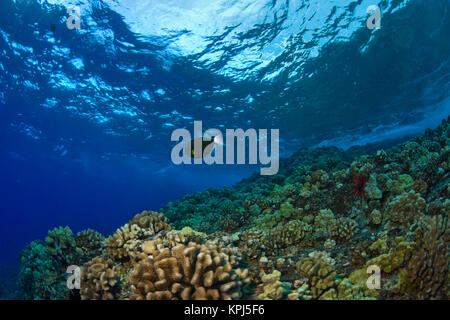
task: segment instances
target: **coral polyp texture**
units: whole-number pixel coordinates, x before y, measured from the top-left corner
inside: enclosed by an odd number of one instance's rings
[[[144,253],[149,255],[137,264],[130,280],[135,289],[131,299],[145,299],[150,300],[173,299],[192,300],[190,299],[206,300],[210,299],[214,300],[223,299],[228,300],[242,298],[242,286],[249,281],[248,271],[235,268],[236,258],[228,252],[210,243],[202,245],[191,242],[187,245],[179,244],[171,248],[154,249],[151,245],[144,246]]]
[[[186,196],[167,205],[158,212],[145,211],[135,216],[107,238],[92,230],[81,231],[75,237],[68,227],[51,230],[45,240],[32,242],[21,254],[20,284],[27,299],[271,299],[307,300],[316,299],[449,299],[450,236],[448,222],[450,210],[450,144],[450,126],[446,120],[436,129],[426,131],[422,136],[387,150],[379,150],[369,147],[355,147],[345,151],[332,147],[304,149],[281,161],[279,173],[275,176],[253,175],[232,187],[216,188]],[[69,265],[81,266],[81,290],[69,290],[65,284],[65,271]]]

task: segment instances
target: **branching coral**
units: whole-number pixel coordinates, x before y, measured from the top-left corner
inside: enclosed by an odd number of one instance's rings
[[[69,298],[69,291],[66,286],[65,279],[61,274],[61,268],[47,251],[45,245],[39,241],[34,241],[21,252],[20,257],[21,265],[19,275],[19,284],[26,299],[34,299],[38,300],[45,299],[49,299],[56,300]]]
[[[135,215],[133,219],[128,223],[130,226],[135,225],[139,226],[142,230],[143,228],[147,234],[156,234],[162,231],[166,231],[171,230],[171,226],[168,222],[168,220],[162,213],[158,213],[153,211],[147,211],[143,210],[140,214]]]
[[[322,209],[317,215],[314,220],[314,222],[313,229],[315,233],[319,235],[326,236],[329,234],[330,227],[335,223],[335,217],[333,213],[330,209]]]
[[[53,256],[56,261],[60,264],[63,269],[70,265],[75,264],[79,264],[81,261],[83,253],[81,249],[77,247],[73,234],[70,228],[66,226],[67,227],[60,227],[48,232],[48,234],[45,240],[46,244],[46,250],[49,255]]]
[[[247,298],[276,299],[449,299],[449,236],[447,222],[450,205],[450,126],[445,120],[440,128],[426,132],[423,136],[385,151],[363,155],[368,149],[357,147],[345,152],[334,148],[305,149],[296,153],[280,165],[280,174],[274,177],[253,176],[232,187],[213,189],[186,196],[163,209],[178,230],[173,230],[163,215],[149,210],[137,215],[107,240],[107,250],[102,250],[102,236],[92,230],[82,231],[74,238],[69,228],[51,230],[45,242],[34,242],[21,253],[20,285],[28,299],[65,299],[71,296],[65,284],[67,264],[82,264],[96,256],[83,269],[82,294],[85,299],[214,299]],[[368,268],[376,266],[381,272],[380,289],[370,289],[366,286],[370,276]],[[327,250],[309,252],[309,248]],[[284,284],[276,270],[282,272]],[[240,269],[244,264],[248,272]]]
[[[89,229],[78,232],[75,238],[75,242],[77,247],[82,250],[83,254],[85,258],[90,260],[96,256],[101,255],[103,250],[106,246],[106,242],[104,237],[99,233],[91,229]]]
[[[268,234],[264,231],[253,228],[253,229],[246,230],[239,235],[239,239],[238,243],[240,248],[243,255],[247,261],[258,261],[261,256],[269,256],[273,254],[273,246],[269,238]]]

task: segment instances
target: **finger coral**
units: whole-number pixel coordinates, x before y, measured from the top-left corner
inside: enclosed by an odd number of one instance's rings
[[[163,300],[168,299],[180,299],[184,300],[195,299],[201,300],[210,299],[214,300],[223,299],[237,299],[242,297],[242,285],[249,280],[247,270],[235,269],[233,265],[234,258],[214,245],[202,245],[191,243],[187,245],[179,244],[172,248],[155,249],[145,248],[149,256],[138,263],[134,273],[131,277],[131,282],[135,288],[135,292],[131,299]]]
[[[326,256],[320,255],[312,255],[312,256],[304,258],[297,262],[296,267],[298,273],[307,279],[309,290],[313,299],[320,299],[323,294],[328,290],[338,286],[338,282],[336,278],[337,274],[335,268],[330,260]]]
[[[256,299],[261,300],[280,300],[286,297],[289,291],[290,283],[284,283],[280,281],[281,271],[275,270],[270,274],[264,274],[262,277],[262,283],[256,288],[257,295]]]
[[[84,265],[81,274],[81,298],[84,300],[109,300],[118,299],[120,296],[120,288],[118,284],[118,280],[111,260],[106,260],[100,257],[96,257]]]

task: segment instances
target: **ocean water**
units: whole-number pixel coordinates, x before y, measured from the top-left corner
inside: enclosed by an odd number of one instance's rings
[[[206,165],[175,165],[171,153],[176,143],[170,137],[176,129],[186,129],[194,135],[194,121],[202,121],[203,129],[218,128],[225,136],[226,129],[279,129],[279,155],[286,158],[302,148],[332,146],[344,149],[371,144],[386,148],[423,134],[427,128],[435,128],[450,115],[450,2],[446,0],[354,0],[297,0],[293,1],[261,0],[106,0],[102,1],[30,0],[0,0],[0,265],[3,270],[19,270],[19,253],[32,241],[45,238],[49,230],[59,226],[69,226],[74,233],[90,228],[109,236],[143,209],[158,211],[170,202],[199,191],[233,185],[265,166],[261,163],[249,164],[249,155],[242,164]],[[367,10],[373,4],[380,8],[380,18],[373,20]],[[14,277],[5,277],[3,288],[15,287]]]

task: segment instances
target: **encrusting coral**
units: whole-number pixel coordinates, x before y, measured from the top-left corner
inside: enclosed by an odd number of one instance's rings
[[[450,124],[444,120],[441,126],[405,143],[383,150],[376,150],[373,146],[353,147],[346,151],[333,147],[302,149],[286,159],[281,159],[279,173],[274,176],[253,175],[232,187],[214,188],[186,196],[161,208],[161,212],[143,211],[106,239],[91,230],[79,232],[75,238],[68,227],[50,231],[45,242],[33,241],[21,254],[20,283],[26,299],[64,299],[80,297],[84,299],[328,299],[449,299],[449,243],[448,219],[450,212]],[[65,286],[66,268],[70,263],[82,266],[82,288],[79,295]],[[379,287],[369,286],[370,270],[379,270]]]

